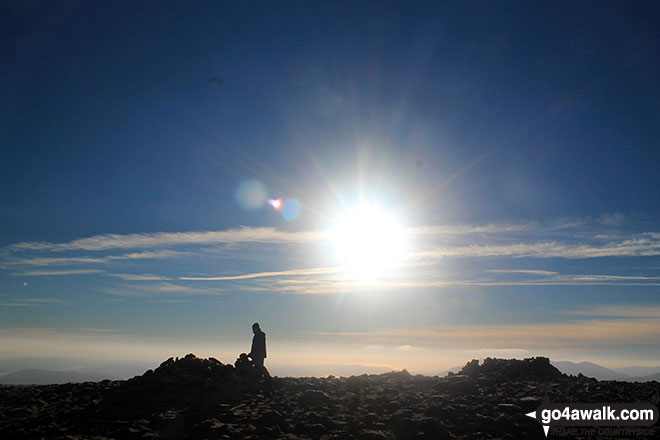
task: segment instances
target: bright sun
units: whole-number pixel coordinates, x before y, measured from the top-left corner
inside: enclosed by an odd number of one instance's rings
[[[362,206],[344,212],[336,222],[331,231],[331,240],[334,246],[335,254],[339,264],[355,277],[369,279],[385,274],[390,270],[396,267],[403,256],[404,248],[404,228],[395,216],[374,206]]]

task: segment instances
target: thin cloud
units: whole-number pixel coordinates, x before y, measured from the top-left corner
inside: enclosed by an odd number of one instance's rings
[[[336,332],[312,332],[310,333],[314,335],[329,336],[368,336],[372,334],[368,332],[344,332],[338,331]]]
[[[567,310],[562,313],[573,315],[618,318],[655,318],[660,319],[660,305],[643,305],[645,306],[625,304],[627,305],[605,306],[598,306],[575,310]]]
[[[130,297],[147,297],[155,295],[171,293],[172,294],[197,295],[222,295],[226,291],[216,288],[202,288],[186,286],[165,282],[154,284],[127,285],[125,286],[104,288],[98,289],[102,292],[113,296]]]
[[[584,243],[565,243],[561,241],[538,241],[531,243],[523,238],[531,239],[545,233],[551,233],[555,239],[564,235],[566,239],[571,239],[563,230],[581,227],[579,220],[548,225],[540,225],[532,223],[513,224],[465,225],[439,225],[408,228],[407,235],[415,242],[417,238],[450,240],[474,237],[469,241],[482,240],[486,237],[496,236],[500,244],[458,244],[410,253],[409,259],[434,259],[452,257],[508,257],[517,258],[528,257],[549,258],[556,257],[573,259],[615,256],[647,256],[660,255],[660,234],[653,232],[638,234],[628,238],[599,245]],[[7,246],[6,251],[102,251],[116,249],[144,249],[169,246],[254,243],[297,244],[323,243],[328,241],[328,231],[289,232],[265,227],[261,228],[242,227],[234,229],[194,232],[127,234],[106,234],[83,238],[63,243],[39,242],[24,242]],[[154,259],[180,256],[186,253],[170,250],[137,252],[105,257],[81,257],[37,258],[9,261],[8,264],[53,265],[103,263],[113,260]],[[524,240],[514,243],[500,243],[508,238],[517,237]],[[591,239],[602,235],[594,234]]]
[[[40,257],[38,258],[23,258],[9,261],[6,263],[13,265],[47,266],[59,266],[77,264],[82,264],[103,263],[108,261],[107,258],[76,257]]]
[[[177,257],[191,254],[189,252],[185,252],[169,250],[161,250],[159,251],[150,251],[130,253],[114,256],[108,256],[107,259],[110,260],[124,260],[147,259],[161,259],[166,258]]]
[[[288,232],[270,228],[241,228],[217,231],[137,234],[106,234],[79,239],[64,243],[24,242],[5,248],[7,261],[15,276],[49,276],[82,275],[99,273],[125,281],[146,282],[141,286],[113,286],[105,291],[114,295],[135,296],[169,292],[187,294],[221,294],[227,291],[262,292],[266,291],[287,294],[329,294],[371,290],[434,288],[450,286],[553,286],[583,285],[656,286],[660,284],[660,277],[599,274],[583,274],[563,275],[553,271],[538,269],[487,269],[488,275],[466,279],[448,278],[444,275],[428,272],[423,268],[435,266],[441,258],[510,258],[553,258],[580,259],[604,257],[649,256],[660,255],[660,233],[650,232],[624,237],[604,243],[596,238],[596,231],[583,229],[564,231],[581,227],[585,222],[566,220],[551,224],[526,223],[508,224],[428,226],[409,228],[410,249],[402,268],[403,274],[387,273],[387,278],[370,283],[352,279],[340,267],[324,267],[278,270],[210,276],[182,276],[168,271],[172,276],[127,273],[141,270],[130,266],[139,260],[177,258],[206,252],[203,245],[226,244],[217,258],[227,258],[226,248],[233,248],[232,258],[243,259],[257,257],[248,249],[234,245],[242,243],[267,243],[280,245],[301,244],[327,244],[327,232]],[[98,252],[121,248],[138,250],[114,255],[95,255],[51,258],[45,257],[10,259],[14,255],[54,251]],[[226,290],[184,286],[185,282],[226,282]],[[184,244],[198,246],[182,252],[170,249],[146,249]],[[32,266],[58,266],[77,265],[70,268],[53,267],[54,270],[28,270]],[[87,264],[108,264],[105,270],[85,268]],[[530,241],[539,239],[539,234],[557,239],[553,241]],[[155,281],[165,282],[177,280],[183,283],[150,284]],[[298,265],[289,259],[289,267]],[[145,269],[161,272],[165,269]],[[441,241],[444,247],[436,246]]]
[[[355,293],[366,291],[384,291],[414,289],[424,289],[448,287],[489,287],[504,286],[508,287],[523,286],[584,286],[605,285],[628,286],[660,286],[660,277],[647,277],[608,275],[562,275],[555,272],[541,271],[540,279],[513,280],[473,279],[431,279],[432,275],[421,273],[415,275],[405,274],[395,277],[367,282],[349,277],[342,273],[332,273],[325,277],[283,278],[265,283],[255,278],[254,284],[237,286],[235,290],[273,292],[285,294],[301,294],[305,295]],[[290,276],[297,271],[291,271]]]
[[[106,273],[105,275],[107,276],[119,278],[126,281],[168,281],[172,279],[164,276],[148,274],[141,275],[129,274],[125,274],[119,273],[121,274]]]
[[[91,274],[100,273],[104,271],[97,269],[72,269],[74,270],[47,271],[49,270],[35,271],[28,271],[15,274],[13,275],[17,276],[59,276],[72,275]]]
[[[144,286],[140,286],[139,289],[154,292],[180,292],[184,293],[194,291],[199,291],[199,289],[192,289],[188,287],[170,283],[159,283],[159,284]]]
[[[46,304],[72,305],[72,303],[68,301],[57,298],[20,298],[20,301],[29,302],[29,303]]]
[[[451,235],[484,234],[497,234],[526,231],[537,229],[537,225],[530,223],[520,223],[518,224],[499,224],[477,225],[462,225],[458,224],[450,225],[434,225],[409,228],[407,234],[413,237],[424,237],[444,235]]]
[[[340,271],[340,268],[332,267],[325,268],[296,269],[290,270],[271,272],[262,272],[247,274],[228,276],[206,277],[180,277],[179,280],[196,281],[221,281],[240,280],[270,277],[305,275],[316,275],[336,273]]]
[[[643,281],[660,281],[660,277],[656,276],[632,276],[610,275],[566,275],[561,277],[563,279],[577,281],[628,281],[632,280]]]
[[[143,290],[137,290],[133,288],[117,287],[107,287],[105,288],[97,289],[101,292],[110,295],[121,297],[132,297],[130,298],[147,297],[151,295]],[[123,301],[119,298],[113,298],[113,300],[118,301]]]
[[[652,256],[660,255],[660,234],[654,233],[644,233],[629,239],[617,242],[611,242],[602,246],[597,246],[586,244],[567,244],[554,241],[550,242],[539,242],[531,244],[522,243],[498,245],[482,245],[476,244],[465,246],[444,247],[410,254],[407,258],[414,259],[439,259],[451,257],[503,257],[524,258],[522,257],[581,259],[607,257]]]
[[[22,242],[10,245],[6,248],[15,251],[67,251],[74,250],[97,251],[115,249],[148,248],[181,245],[232,244],[241,243],[296,243],[300,244],[325,241],[329,238],[327,231],[314,231],[288,232],[269,227],[241,227],[228,230],[164,233],[166,232],[128,234],[104,234],[78,239],[63,243],[43,242]],[[531,224],[504,224],[498,225],[446,225],[413,227],[408,229],[408,235],[413,236],[428,236],[485,233],[491,234],[524,231],[532,229]]]
[[[164,232],[136,234],[103,234],[62,243],[42,242],[22,242],[8,246],[9,250],[58,251],[78,250],[93,251],[107,250],[114,249],[149,248],[180,245],[234,243],[306,243],[324,240],[325,234],[318,232],[287,232],[268,227],[257,228],[245,227],[218,231],[183,232],[169,233]]]
[[[218,294],[225,293],[217,289],[211,288],[202,288],[186,286],[165,282],[156,284],[143,286],[145,285],[138,286],[137,288],[146,291],[158,293],[172,293],[195,294]]]
[[[558,272],[542,270],[532,270],[510,269],[490,269],[485,272],[495,273],[510,274],[521,274],[536,275],[545,276],[558,275]]]
[[[100,333],[116,333],[120,331],[117,329],[96,328],[95,328],[81,328],[79,329],[85,332]]]
[[[80,264],[101,264],[116,261],[146,259],[160,259],[176,257],[185,255],[189,255],[189,252],[184,252],[169,250],[161,250],[159,251],[150,251],[130,253],[119,255],[111,255],[103,257],[48,257],[22,258],[8,261],[5,263],[14,266],[28,265],[31,266],[62,266]]]
[[[509,325],[481,325],[442,327],[426,330],[400,329],[383,329],[370,332],[338,332],[310,333],[325,336],[334,336],[337,340],[353,343],[376,344],[387,346],[399,346],[411,340],[415,340],[418,346],[448,346],[472,349],[479,349],[485,345],[496,348],[501,347],[518,347],[523,350],[528,349],[536,350],[549,347],[593,347],[598,345],[627,344],[633,343],[657,345],[660,338],[660,328],[657,324],[657,318],[635,319],[605,319],[581,320],[570,322]]]

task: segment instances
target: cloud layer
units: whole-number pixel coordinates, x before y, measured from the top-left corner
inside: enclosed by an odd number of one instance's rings
[[[659,286],[660,278],[657,273],[632,273],[628,270],[599,273],[549,269],[545,262],[553,259],[570,260],[588,260],[596,258],[660,257],[660,232],[627,231],[618,221],[614,226],[609,222],[572,219],[543,224],[532,223],[470,225],[438,225],[411,227],[406,230],[407,244],[402,266],[367,282],[342,268],[341,262],[333,261],[328,251],[332,245],[329,231],[309,231],[293,232],[261,227],[245,227],[216,231],[127,234],[102,234],[61,243],[39,242],[23,242],[8,246],[1,251],[0,269],[20,277],[59,276],[101,276],[106,280],[100,290],[107,293],[137,295],[146,293],[215,294],[233,291],[305,294],[328,294],[368,290],[427,289],[454,286],[587,286],[592,285]],[[461,270],[449,273],[440,270],[448,259],[461,265]],[[498,267],[486,267],[496,261]],[[521,260],[528,267],[519,267]]]

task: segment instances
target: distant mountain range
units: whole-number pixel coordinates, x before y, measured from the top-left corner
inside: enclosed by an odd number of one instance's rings
[[[158,366],[151,363],[104,363],[100,362],[83,364],[78,360],[70,360],[58,358],[25,358],[21,359],[0,360],[0,384],[54,384],[72,382],[101,381],[105,379],[124,379],[142,374],[146,370]],[[590,362],[550,361],[553,365],[563,373],[575,376],[581,373],[585,376],[603,380],[636,381],[643,382],[656,380],[660,382],[660,366],[654,367],[644,367],[636,366],[612,369]],[[339,376],[367,373],[374,374],[386,372],[387,368],[357,365],[324,365],[317,368],[312,373],[322,377],[331,374]],[[446,376],[449,371],[456,373],[461,370],[462,366],[458,366],[439,373],[441,377]],[[289,371],[290,375],[309,375],[309,370]]]
[[[586,362],[575,363],[567,361],[551,361],[551,364],[561,371],[566,374],[573,375],[583,374],[584,376],[591,377],[601,380],[638,381],[642,382],[655,380],[660,382],[660,366],[654,367],[642,367],[636,366],[612,369],[607,368],[591,362]]]
[[[72,370],[59,371],[35,369],[23,369],[0,377],[0,384],[24,385],[29,384],[41,385],[50,384],[58,384],[72,382],[98,382],[107,379],[113,380],[117,378],[103,373],[71,371]]]
[[[139,375],[151,368],[155,368],[157,364],[149,362],[96,361],[94,362],[77,359],[70,359],[51,357],[37,357],[31,358],[0,359],[0,384],[53,384],[73,382],[100,381],[107,379],[124,379]]]

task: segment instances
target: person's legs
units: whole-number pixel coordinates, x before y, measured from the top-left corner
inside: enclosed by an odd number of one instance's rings
[[[269,373],[264,364],[264,358],[254,358],[255,366],[258,372],[264,376],[265,378],[270,379],[271,377]]]

